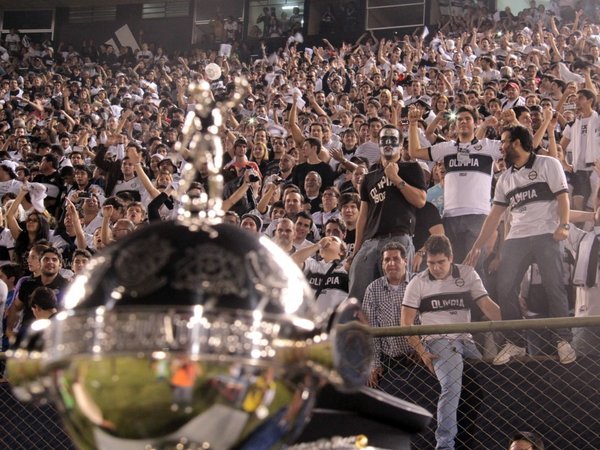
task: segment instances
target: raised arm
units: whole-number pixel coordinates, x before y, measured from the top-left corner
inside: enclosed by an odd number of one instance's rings
[[[418,133],[418,121],[420,117],[419,111],[415,107],[411,106],[408,113],[409,127],[409,153],[411,158],[425,160],[430,160],[429,150],[425,148],[420,148],[420,143]]]
[[[144,170],[141,161],[141,157],[138,153],[132,146],[127,149],[127,155],[134,166],[135,173],[142,183],[149,195],[152,200],[156,198],[160,193],[160,192],[154,185]]]
[[[553,111],[549,108],[544,108],[543,113],[543,120],[538,130],[535,134],[533,138],[533,147],[534,149],[540,146],[551,122],[553,117]],[[548,132],[553,134],[553,129]]]
[[[298,250],[291,255],[292,260],[302,269],[304,269],[304,264],[305,260],[314,254],[323,247],[325,241],[331,238],[324,237],[317,243],[312,244]]]
[[[222,205],[223,211],[227,211],[233,207],[238,201],[242,199],[250,187],[250,185],[246,179],[246,174],[244,174],[243,180],[241,184],[228,198],[224,200]]]
[[[75,206],[69,199],[65,199],[66,207],[66,212],[67,216],[71,219],[75,233],[76,239],[76,243],[77,249],[84,250],[87,248],[87,242],[83,228],[80,220],[79,215]]]
[[[268,208],[270,201],[277,190],[278,187],[273,183],[270,183],[265,189],[261,198],[258,203],[256,208],[261,214],[265,214],[268,210]]]
[[[112,205],[104,205],[102,208],[103,219],[101,227],[101,240],[104,246],[109,246],[112,242],[110,224],[111,217],[114,209]]]
[[[19,206],[22,202],[27,193],[27,189],[25,185],[22,185],[19,192],[17,196],[14,200],[6,213],[7,225],[11,233],[12,237],[16,240],[22,231],[23,231],[19,225],[16,216]]]
[[[558,120],[557,113],[555,112],[550,122],[548,130],[548,145],[547,154],[552,157],[558,159],[558,152],[556,138],[554,130],[555,131]]]
[[[298,125],[297,116],[297,106],[296,102],[299,97],[297,92],[295,91],[293,95],[293,98],[288,120],[292,136],[296,145],[301,146],[304,140],[304,137],[300,128]]]

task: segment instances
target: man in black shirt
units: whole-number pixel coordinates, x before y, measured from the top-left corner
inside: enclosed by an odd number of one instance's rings
[[[304,142],[302,149],[306,158],[306,162],[302,163],[295,167],[292,177],[292,183],[304,190],[304,180],[308,173],[313,171],[318,173],[322,180],[321,188],[324,189],[333,185],[335,174],[330,165],[320,160],[318,155],[321,148],[321,143],[318,139],[312,138],[307,138]]]
[[[50,247],[42,252],[40,257],[41,269],[41,275],[37,277],[33,277],[23,282],[9,311],[6,334],[10,337],[14,336],[14,328],[18,320],[18,313],[23,310],[23,318],[20,330],[17,337],[17,345],[26,333],[31,322],[35,319],[30,302],[30,298],[34,290],[39,287],[44,287],[52,289],[56,294],[58,306],[62,304],[62,297],[69,283],[67,279],[61,276],[59,272],[62,266],[61,256],[57,249]]]
[[[379,133],[380,164],[375,166],[371,172],[367,173],[360,187],[361,205],[357,224],[355,245],[350,272],[350,297],[356,297],[361,302],[367,286],[381,275],[380,253],[384,245],[392,240],[398,241],[404,245],[407,250],[408,261],[410,266],[414,252],[411,236],[414,231],[415,217],[415,210],[424,206],[426,201],[426,188],[422,170],[417,162],[400,162],[402,137],[398,129],[387,124]]]

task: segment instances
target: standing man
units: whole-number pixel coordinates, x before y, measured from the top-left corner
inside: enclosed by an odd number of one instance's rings
[[[590,194],[594,191],[591,184],[594,163],[600,156],[600,117],[594,109],[596,96],[594,92],[588,89],[581,89],[577,94],[576,104],[578,116],[574,123],[566,126],[560,142],[562,148],[572,153],[573,159],[574,173],[570,176],[573,187],[573,209],[582,210],[586,207]]]
[[[446,234],[452,243],[453,253],[457,261],[462,261],[478,235],[490,209],[491,189],[494,161],[501,158],[500,141],[487,139],[478,140],[475,135],[475,129],[478,118],[478,112],[470,106],[463,106],[457,110],[456,116],[458,140],[439,143],[429,148],[419,148],[418,124],[419,114],[417,110],[412,108],[409,111],[409,151],[411,158],[443,162],[446,172],[444,180],[444,204],[443,223]]]
[[[500,307],[490,299],[476,271],[471,267],[463,265],[453,264],[453,254],[449,239],[441,235],[432,235],[425,244],[427,269],[414,277],[406,288],[400,318],[402,326],[412,326],[418,314],[423,325],[435,325],[457,323],[469,323],[471,319],[471,306],[476,304],[489,320],[500,320]],[[418,354],[427,368],[437,377],[441,389],[437,407],[436,450],[453,450],[455,446],[454,440],[457,433],[457,412],[462,388],[463,358],[481,358],[471,335],[467,333],[460,334],[428,335],[421,341],[420,336],[410,336],[407,341]]]
[[[499,178],[496,187],[493,207],[483,226],[480,234],[466,258],[465,264],[474,265],[479,258],[481,249],[496,229],[505,210],[509,208],[511,215],[511,226],[502,248],[497,282],[498,298],[504,320],[522,319],[518,298],[520,283],[530,263],[537,263],[545,290],[550,317],[568,317],[568,301],[563,279],[562,248],[561,241],[567,239],[569,232],[569,196],[567,183],[563,168],[557,159],[534,154],[531,134],[524,126],[514,126],[502,132],[502,150],[508,169]],[[506,332],[506,344],[494,359],[493,364],[500,365],[509,362],[512,357],[525,355],[525,341],[520,332]],[[558,329],[558,357],[562,365],[575,362],[576,355],[570,344],[571,334],[570,329]]]
[[[406,162],[398,163],[401,153],[402,137],[398,129],[389,124],[382,128],[379,136],[380,164],[372,171],[366,174],[360,188],[361,204],[356,229],[355,245],[350,272],[350,296],[362,301],[366,288],[372,281],[381,276],[380,256],[382,248],[392,240],[398,241],[405,246],[410,264],[414,253],[411,236],[414,232],[415,210],[424,206],[426,199],[426,188],[422,169],[417,162]]]
[[[306,162],[300,164],[295,167],[292,177],[292,183],[300,187],[305,187],[304,181],[309,172],[315,172],[320,175],[322,182],[322,188],[326,188],[333,185],[335,174],[330,165],[324,162],[319,159],[319,152],[321,148],[321,141],[312,137],[304,140],[301,149]]]

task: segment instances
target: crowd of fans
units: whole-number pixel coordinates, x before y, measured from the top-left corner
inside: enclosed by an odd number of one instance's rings
[[[408,198],[410,240],[405,243],[412,273],[424,268],[422,247],[430,234],[445,234],[445,159],[434,161],[415,160],[408,144],[409,126],[418,125],[418,150],[445,142],[458,144],[457,111],[472,110],[478,139],[500,139],[504,126],[520,123],[533,135],[537,153],[558,159],[570,182],[572,216],[579,225],[594,225],[600,153],[600,136],[594,128],[600,77],[600,27],[593,21],[597,14],[589,4],[569,17],[553,1],[548,10],[534,5],[515,16],[508,10],[492,14],[473,6],[463,18],[452,17],[437,32],[425,30],[388,39],[366,32],[355,42],[336,46],[324,38],[323,45],[305,49],[297,33],[282,48],[270,50],[262,44],[260,58],[252,60],[234,50],[227,57],[215,49],[199,49],[173,57],[157,46],[145,43],[135,52],[84,41],[80,47],[31,42],[12,29],[0,48],[0,194],[1,198],[0,277],[8,285],[4,329],[5,338],[15,335],[19,322],[33,319],[30,302],[18,288],[34,278],[43,287],[62,276],[56,304],[60,310],[62,290],[93,254],[150,222],[174,217],[184,156],[175,150],[187,112],[194,108],[186,87],[194,80],[209,80],[216,101],[230,95],[234,76],[247,78],[251,88],[241,105],[229,112],[220,131],[226,152],[224,165],[226,221],[273,238],[302,267],[315,291],[320,311],[327,312],[347,296],[356,271],[380,272],[380,260],[372,267],[354,257],[359,247],[364,250],[366,218],[361,212],[372,193],[360,188],[367,173],[380,168],[382,128],[398,130],[403,151],[400,164],[417,164],[419,189],[426,191],[426,202]],[[485,245],[483,262],[478,269],[493,299],[494,277],[507,223],[503,223]],[[495,160],[489,174],[494,182],[507,168],[502,156]],[[593,300],[577,307],[574,313],[587,315],[599,313]],[[587,136],[575,120],[594,114]],[[192,187],[196,194],[208,188],[205,172]],[[287,33],[298,32],[299,19],[289,17]],[[455,242],[451,245],[464,248],[459,264],[473,243]],[[264,16],[260,33],[266,38],[271,20]],[[543,311],[528,311],[525,293],[522,313],[544,315]],[[57,248],[60,260],[55,262],[47,248]],[[205,70],[211,62],[219,66],[218,72]],[[488,206],[494,194],[484,192]],[[381,218],[395,214],[389,210]]]

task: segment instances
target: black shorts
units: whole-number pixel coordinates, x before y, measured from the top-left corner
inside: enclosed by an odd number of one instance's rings
[[[591,171],[580,170],[572,173],[571,178],[571,183],[573,187],[572,196],[582,196],[585,202],[591,194],[591,185],[590,183]]]

